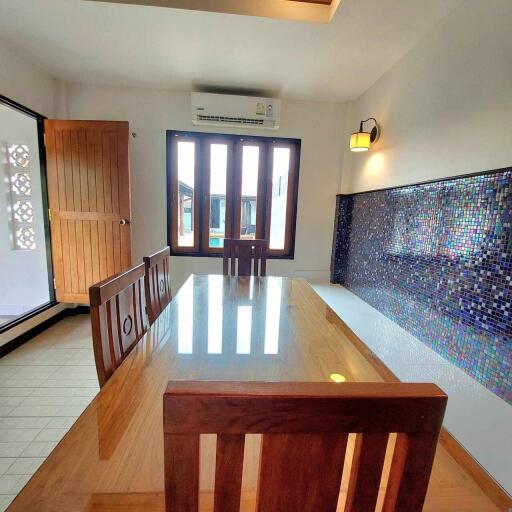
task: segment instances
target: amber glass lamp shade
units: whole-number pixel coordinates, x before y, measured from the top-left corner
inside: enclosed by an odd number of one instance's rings
[[[370,133],[366,132],[359,131],[351,134],[350,141],[350,150],[354,152],[359,152],[368,151],[370,144]]]

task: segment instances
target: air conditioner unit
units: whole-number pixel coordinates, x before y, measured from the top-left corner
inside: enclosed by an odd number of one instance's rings
[[[257,129],[266,129],[277,130],[279,126],[281,102],[279,99],[257,97],[191,92],[192,124],[197,125],[234,126]]]

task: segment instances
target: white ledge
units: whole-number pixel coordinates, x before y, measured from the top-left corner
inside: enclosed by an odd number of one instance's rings
[[[442,388],[448,395],[448,406],[444,421],[444,426],[509,494],[512,494],[512,406],[487,389],[463,371],[439,355],[418,339],[344,287],[326,282],[311,281],[311,285],[320,296],[350,328],[402,382],[433,382]]]

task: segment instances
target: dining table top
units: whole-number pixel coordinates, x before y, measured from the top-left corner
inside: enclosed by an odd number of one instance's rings
[[[9,512],[51,512],[164,511],[163,395],[170,380],[325,382],[335,373],[338,379],[349,381],[381,382],[382,378],[342,331],[339,322],[334,321],[333,312],[304,279],[279,277],[227,277],[219,275],[191,275],[170,303],[49,456],[9,507]]]

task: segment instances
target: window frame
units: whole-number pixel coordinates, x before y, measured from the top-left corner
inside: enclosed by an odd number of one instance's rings
[[[201,226],[200,217],[200,205],[202,193],[199,173],[202,157],[198,144],[194,145],[194,191],[193,212],[194,240],[193,246],[178,246],[178,234],[177,230],[173,230],[171,234],[168,228],[168,235],[171,239],[168,243],[173,249],[173,253],[186,254],[190,252],[196,252],[200,247],[200,230]],[[171,159],[171,164],[168,168],[169,174],[169,191],[171,199],[170,206],[168,201],[168,208],[172,209],[169,213],[172,218],[178,218],[178,209],[179,205],[178,198],[178,187],[172,187],[178,178],[177,171],[177,161],[178,155],[177,146],[180,141],[188,142],[195,141],[188,133],[176,134],[170,141],[171,146],[170,151]]]
[[[0,105],[4,105],[35,119],[37,125],[38,141],[39,169],[41,185],[41,191],[43,214],[43,226],[45,242],[46,261],[48,281],[49,301],[39,305],[10,321],[0,325],[0,334],[5,333],[58,304],[55,297],[53,268],[52,257],[52,246],[51,242],[47,178],[46,165],[46,152],[44,134],[44,121],[47,117],[5,96],[0,94]],[[0,357],[17,347],[8,342],[0,348]]]
[[[210,149],[212,144],[227,145],[226,192],[226,206],[225,235],[232,231],[233,209],[233,197],[234,175],[233,155],[235,145],[232,140],[226,140],[222,137],[216,134],[210,134],[210,137],[204,137],[202,151],[204,159],[204,164],[211,162]],[[209,229],[210,225],[210,205],[211,201],[210,184],[210,171],[201,177],[204,190],[202,204],[202,225],[200,229],[202,245],[200,249],[206,248],[207,252],[214,254],[223,254],[223,247],[209,247],[209,243],[210,233]]]
[[[258,188],[255,237],[269,239],[272,196],[273,147],[290,147],[285,238],[285,249],[269,249],[267,257],[274,259],[294,259],[300,161],[301,139],[261,136],[170,130],[166,133],[167,203],[167,240],[173,256],[208,257],[223,257],[223,247],[209,247],[210,229],[210,161],[209,150],[211,144],[228,144],[227,168],[225,238],[240,238],[242,177],[241,167],[243,146],[260,146],[259,160]],[[195,141],[195,166],[194,207],[194,246],[183,247],[178,246],[178,233],[174,222],[178,215],[177,186],[177,143],[181,140]]]

